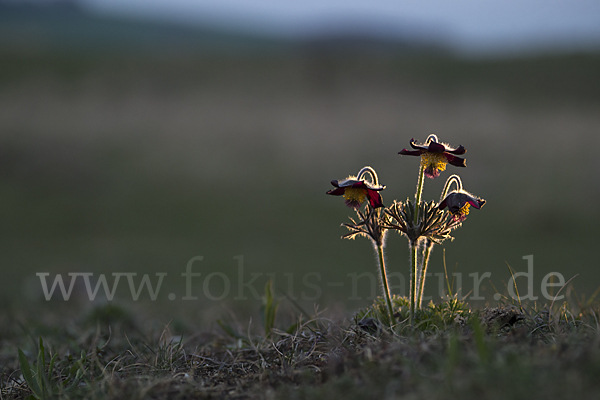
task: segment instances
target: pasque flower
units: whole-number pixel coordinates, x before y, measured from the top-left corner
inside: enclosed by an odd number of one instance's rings
[[[344,196],[346,205],[357,210],[361,207],[364,202],[368,199],[371,208],[375,209],[383,206],[382,198],[378,191],[385,189],[385,186],[379,184],[377,173],[372,167],[366,166],[360,170],[356,176],[350,176],[343,180],[332,180],[331,184],[336,187],[326,192],[326,194],[340,196]],[[368,173],[371,177],[371,182],[365,180],[364,177]]]
[[[438,209],[443,210],[446,206],[453,215],[454,220],[463,221],[469,213],[470,206],[472,206],[476,209],[480,209],[486,202],[486,201],[471,194],[461,189],[449,193],[439,204]]]
[[[331,183],[335,188],[326,192],[326,194],[340,196],[344,196],[346,204],[350,207],[355,209],[359,218],[358,222],[351,219],[352,224],[342,224],[351,231],[341,238],[353,239],[358,236],[364,236],[371,240],[376,250],[383,294],[386,302],[390,327],[395,323],[394,310],[392,305],[386,271],[384,251],[387,229],[382,226],[383,204],[380,192],[386,186],[380,185],[376,171],[371,166],[364,166],[356,176],[352,176],[340,181],[332,179]],[[364,214],[360,209],[361,205],[368,199],[370,207],[366,207]],[[367,173],[372,179],[368,182],[363,178]]]
[[[346,205],[355,209],[359,209],[366,199],[372,208],[376,208],[383,207],[382,197],[378,192],[386,188],[383,185],[374,184],[354,176],[350,176],[342,181],[332,180],[331,184],[336,187],[326,192],[326,194],[340,196],[344,196]]]
[[[410,140],[410,145],[414,150],[404,149],[397,154],[406,155],[421,156],[421,164],[427,177],[432,178],[439,176],[441,172],[445,170],[448,163],[458,167],[466,167],[466,160],[456,156],[466,153],[466,149],[461,145],[457,148],[453,148],[446,144],[438,142],[436,135],[430,135],[426,144],[417,144],[414,138]]]

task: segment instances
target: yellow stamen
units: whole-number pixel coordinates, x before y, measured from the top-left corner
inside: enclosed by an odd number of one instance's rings
[[[470,205],[469,203],[465,203],[465,205],[458,210],[455,214],[455,215],[460,216],[464,216],[466,217],[469,213],[469,209]]]
[[[343,195],[346,200],[352,202],[356,202],[360,204],[362,204],[366,199],[366,190],[361,188],[353,188],[350,187],[346,188]]]
[[[436,153],[426,152],[421,155],[421,165],[426,169],[430,169],[433,171],[437,170],[438,171],[445,171],[446,167],[447,161],[446,157],[441,153]]]

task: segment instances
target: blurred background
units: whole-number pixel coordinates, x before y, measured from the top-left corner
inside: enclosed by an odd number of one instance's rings
[[[534,254],[534,295],[541,296],[540,285],[547,272],[559,272],[572,282],[577,296],[589,298],[600,285],[597,245],[600,156],[600,4],[584,1],[479,2],[474,0],[401,2],[324,0],[289,4],[270,0],[164,1],[119,0],[29,1],[0,1],[0,292],[5,304],[46,304],[37,273],[63,274],[85,272],[108,274],[126,272],[144,274],[167,273],[155,303],[144,292],[139,301],[169,312],[188,310],[207,320],[225,310],[258,309],[263,286],[271,276],[278,292],[296,298],[303,307],[352,311],[373,301],[368,279],[352,286],[351,275],[377,271],[371,245],[366,239],[340,240],[351,211],[340,198],[325,195],[332,179],[342,179],[366,165],[374,166],[387,189],[382,192],[385,204],[414,195],[419,159],[396,155],[414,138],[421,142],[432,132],[445,142],[467,147],[468,168],[459,170],[450,166],[438,179],[425,181],[424,200],[437,199],[449,174],[460,173],[466,190],[488,200],[483,210],[473,210],[453,241],[434,248],[429,271],[443,274],[445,264],[463,275],[462,295],[474,289],[469,273],[491,272],[491,278],[483,280],[478,305],[493,304],[496,289],[505,295],[510,265],[515,272],[528,270],[523,256]],[[404,238],[392,233],[387,240],[388,269],[408,276],[409,255]],[[194,264],[193,294],[198,301],[181,301],[187,290],[181,274],[193,256],[205,257]],[[82,284],[76,284],[70,307],[89,307]],[[124,277],[113,302],[133,302]],[[431,277],[425,292],[439,301],[439,278]],[[521,293],[526,292],[526,278],[519,278]],[[54,299],[52,308],[68,303]]]

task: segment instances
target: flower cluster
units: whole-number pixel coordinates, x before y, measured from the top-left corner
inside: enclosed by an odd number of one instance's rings
[[[448,239],[453,240],[451,232],[461,226],[468,216],[470,207],[479,209],[485,204],[484,200],[464,190],[459,175],[453,175],[449,177],[442,191],[439,202],[433,201],[425,202],[421,200],[425,176],[432,179],[437,178],[445,170],[448,164],[457,167],[466,167],[466,160],[461,157],[467,150],[461,145],[455,148],[439,141],[436,135],[431,134],[422,145],[411,139],[410,144],[413,150],[402,149],[398,154],[421,157],[417,188],[414,201],[409,199],[404,202],[394,200],[388,208],[384,206],[381,192],[386,187],[379,184],[378,177],[374,169],[370,167],[363,167],[356,176],[350,176],[343,180],[334,180],[330,183],[335,187],[325,193],[330,195],[343,196],[347,206],[354,209],[358,216],[358,221],[351,219],[352,223],[342,224],[351,231],[342,238],[352,238],[363,235],[372,241],[377,251],[383,294],[387,304],[389,322],[393,325],[395,312],[391,303],[383,250],[387,231],[395,230],[408,239],[411,261],[410,324],[414,322],[415,310],[421,307],[427,267],[433,246]],[[366,175],[370,175],[370,181],[366,180]],[[453,185],[457,187],[453,190],[449,190]],[[364,204],[366,209],[361,211]]]

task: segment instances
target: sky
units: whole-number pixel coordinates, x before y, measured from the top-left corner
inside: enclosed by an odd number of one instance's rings
[[[480,53],[501,51],[514,52],[548,48],[596,48],[600,48],[600,1],[590,0],[411,0],[305,0],[301,1],[269,0],[80,0],[87,6],[98,11],[193,23],[207,23],[289,36],[309,35],[316,30],[321,30],[350,23],[361,28],[396,35],[411,33],[422,36],[441,39],[457,51]]]

